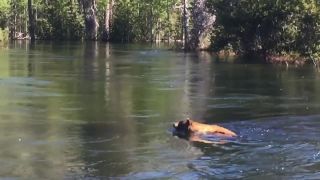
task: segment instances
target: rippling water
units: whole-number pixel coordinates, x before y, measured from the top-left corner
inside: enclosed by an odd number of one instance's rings
[[[93,43],[80,44],[74,43],[39,43],[34,47],[30,47],[26,44],[17,42],[0,51],[0,179],[104,179],[108,178],[125,179],[259,179],[320,179],[320,172],[320,129],[320,95],[319,72],[311,66],[301,68],[251,64],[228,63],[219,60],[207,53],[184,53],[169,51],[164,48],[138,45],[116,45]],[[171,129],[173,121],[191,117],[207,123],[216,123],[231,129],[239,134],[237,138],[212,144],[194,143],[172,136]]]

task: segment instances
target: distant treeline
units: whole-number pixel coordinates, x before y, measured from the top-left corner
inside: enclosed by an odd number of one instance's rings
[[[50,40],[98,40],[120,42],[143,42],[166,41],[184,41],[193,38],[188,34],[194,31],[199,37],[210,32],[204,29],[197,32],[193,30],[195,26],[199,26],[196,18],[200,17],[200,21],[202,28],[212,28],[214,16],[209,17],[205,7],[205,1],[175,0],[0,0],[0,27],[9,29],[10,35],[10,39],[19,39],[32,38],[33,34],[35,39]]]
[[[182,42],[184,49],[192,49],[209,48],[213,51],[220,52],[232,52],[242,55],[259,55],[271,60],[277,60],[281,56],[287,58],[284,60],[311,60],[316,63],[320,58],[320,1],[315,0],[196,0],[0,0],[0,28],[8,30],[10,39],[70,40],[98,40],[118,42],[143,42],[166,41],[177,41]]]

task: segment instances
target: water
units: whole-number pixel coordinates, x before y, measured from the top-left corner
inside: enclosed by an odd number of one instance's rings
[[[75,43],[38,43],[34,48],[18,42],[0,51],[0,179],[104,179],[108,178],[123,179],[256,179],[320,179],[320,112],[320,72],[309,66],[301,68],[267,65],[228,63],[224,61],[218,61],[208,53],[188,53],[168,51],[161,47],[134,45],[114,45],[94,43],[81,44]],[[172,136],[170,131],[173,122],[190,117],[209,123],[216,123],[231,129],[239,134],[238,138],[228,142],[211,144],[193,143]]]

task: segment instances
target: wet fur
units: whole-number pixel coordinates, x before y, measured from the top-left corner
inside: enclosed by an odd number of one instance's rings
[[[210,141],[203,140],[200,136],[207,135],[214,135],[228,137],[233,137],[238,136],[233,131],[217,125],[210,125],[201,123],[188,119],[184,121],[180,121],[173,124],[174,130],[174,134],[181,138],[183,138],[187,139],[191,141],[195,141],[208,143]]]

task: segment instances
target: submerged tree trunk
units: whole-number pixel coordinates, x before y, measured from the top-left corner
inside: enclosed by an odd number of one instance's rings
[[[31,43],[34,43],[35,41],[35,22],[34,15],[32,7],[32,0],[28,0],[28,8],[29,24],[29,32],[31,40]]]
[[[209,33],[212,29],[216,18],[215,15],[209,13],[206,7],[206,1],[208,0],[195,0],[191,10],[192,27],[191,29],[189,46],[188,49],[193,50],[205,48],[210,44]]]
[[[108,41],[110,37],[110,22],[109,24],[110,18],[110,12],[109,14],[110,8],[110,4],[108,1],[105,8],[104,17],[104,29],[102,37],[103,42],[104,41]]]
[[[150,8],[150,12],[149,23],[149,32],[150,38],[149,36],[149,41],[152,42],[154,41],[153,28],[153,17],[154,19],[153,14],[153,8],[151,4]]]
[[[83,11],[85,19],[85,31],[86,39],[91,40],[97,40],[98,30],[99,25],[96,13],[97,11],[96,4],[96,0],[82,0]]]

